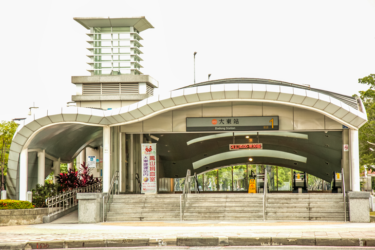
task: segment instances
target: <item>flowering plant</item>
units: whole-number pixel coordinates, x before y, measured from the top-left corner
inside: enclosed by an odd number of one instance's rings
[[[61,173],[57,176],[56,176],[58,184],[59,183],[63,190],[66,190],[70,188],[82,187],[86,187],[87,185],[91,185],[96,183],[100,183],[102,181],[98,178],[94,178],[92,173],[90,175],[90,170],[84,161],[79,171],[75,171],[71,169],[66,173]]]
[[[7,200],[0,200],[0,210],[11,209],[31,209],[35,208],[35,206],[31,204],[31,203],[27,201],[23,201],[15,200],[5,199]]]

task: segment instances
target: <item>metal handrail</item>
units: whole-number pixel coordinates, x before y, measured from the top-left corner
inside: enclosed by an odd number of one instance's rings
[[[99,182],[85,187],[79,187],[69,190],[61,192],[61,193],[54,196],[48,197],[46,200],[46,204],[48,208],[48,216],[54,215],[62,212],[78,205],[77,193],[84,193],[101,192],[102,188],[102,184],[103,183]]]
[[[195,171],[194,176],[195,181],[194,179],[195,185],[195,193],[197,193],[195,194],[200,193],[199,189],[197,175]]]
[[[263,192],[264,190],[263,197],[263,219],[265,222],[266,218],[266,211],[265,213],[266,208],[267,196],[266,198],[268,184],[267,169],[267,167],[265,167],[264,172],[265,173],[264,176],[264,185]]]
[[[115,193],[116,195],[116,189],[113,195],[112,192],[115,184],[118,184],[119,175],[119,171],[116,171],[116,172],[113,176],[111,181],[108,193],[105,195],[103,195],[103,221],[104,223],[106,218],[107,212],[106,208],[108,207],[108,211],[110,207],[110,203],[109,202],[112,194],[112,198]],[[117,194],[119,194],[119,189],[117,185]]]
[[[346,198],[345,183],[344,172],[342,167],[341,173],[342,175],[342,181],[343,193],[344,209],[345,214],[344,212],[345,223],[347,220],[347,211]]]
[[[185,180],[185,184],[184,186],[182,195],[180,197],[180,220],[183,221],[184,210],[185,210],[187,198],[188,198],[188,194],[192,193],[191,192],[190,187],[190,181],[191,173],[189,169],[188,168],[187,173]]]

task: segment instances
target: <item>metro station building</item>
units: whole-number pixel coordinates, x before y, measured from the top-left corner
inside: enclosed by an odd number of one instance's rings
[[[186,176],[187,170],[198,175],[200,190],[210,192],[217,191],[246,192],[248,179],[252,169],[257,174],[264,166],[269,167],[270,179],[284,179],[280,183],[276,181],[270,184],[269,191],[292,192],[292,171],[303,171],[322,183],[330,183],[319,190],[328,192],[335,173],[343,173],[346,191],[360,191],[358,129],[367,122],[367,115],[361,99],[303,85],[274,80],[250,78],[233,78],[201,82],[154,96],[154,90],[160,84],[150,76],[142,74],[141,33],[153,27],[144,17],[131,18],[75,18],[87,31],[89,76],[72,76],[72,83],[76,85],[76,94],[71,97],[77,107],[64,107],[56,109],[38,110],[26,119],[25,124],[19,127],[11,145],[8,166],[7,184],[8,196],[14,199],[26,200],[26,193],[39,183],[43,184],[46,177],[52,170],[56,176],[60,170],[60,163],[71,163],[76,159],[77,164],[95,159],[92,172],[103,179],[103,192],[108,192],[111,178],[118,170],[120,193],[141,193],[136,175],[142,176],[142,144],[156,145],[157,172],[156,176],[157,192],[175,192],[180,190],[179,181]],[[232,178],[219,175],[225,169]],[[240,172],[241,179],[232,177]],[[287,177],[281,177],[281,169]]]

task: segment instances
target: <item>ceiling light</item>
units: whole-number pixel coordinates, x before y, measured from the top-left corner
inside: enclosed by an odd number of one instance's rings
[[[150,135],[151,138],[157,141],[159,141],[159,138],[153,135]]]
[[[249,161],[253,161],[253,158],[249,158]]]
[[[251,137],[249,136],[244,137],[247,139]]]

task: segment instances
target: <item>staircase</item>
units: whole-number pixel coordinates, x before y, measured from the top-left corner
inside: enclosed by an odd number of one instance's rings
[[[205,193],[203,194],[190,194],[187,201],[183,219],[185,221],[200,221],[204,220],[217,221],[233,221],[256,220],[263,220],[263,194],[231,193],[226,194],[224,193],[213,193],[211,194]]]
[[[157,194],[155,195],[114,195],[112,204],[111,202],[109,213],[108,211],[107,215],[107,221],[180,221],[180,194]]]
[[[344,221],[345,207],[344,209],[343,195],[339,193],[340,194],[324,193],[326,194],[310,193],[303,193],[299,194],[295,193],[291,194],[273,193],[267,194],[266,211],[266,220],[298,220],[305,221],[309,220],[324,221]]]
[[[194,194],[189,194],[186,204],[183,220],[188,221],[250,221],[263,220],[263,194],[231,193],[214,193]],[[312,193],[295,194],[271,193],[266,196],[265,212],[266,220],[293,220],[308,221],[312,220],[329,221],[344,221],[344,206],[342,194],[332,194],[328,193],[322,194]],[[180,221],[180,194],[157,194],[155,195],[114,195],[113,201],[107,214],[107,221]]]

